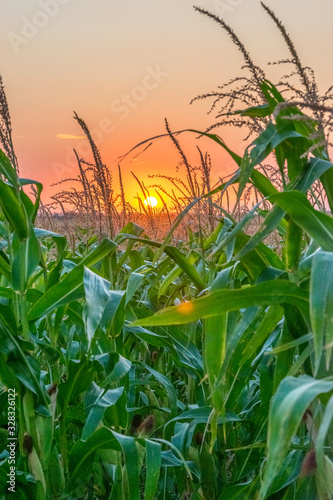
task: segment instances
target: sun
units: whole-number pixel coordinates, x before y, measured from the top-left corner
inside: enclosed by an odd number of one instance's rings
[[[152,207],[156,207],[158,203],[157,199],[151,195],[144,200],[144,205],[147,206]]]

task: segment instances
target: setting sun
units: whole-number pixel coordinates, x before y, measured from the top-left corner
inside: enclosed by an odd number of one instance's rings
[[[144,205],[147,206],[152,207],[156,207],[158,203],[157,199],[151,195],[144,200]]]

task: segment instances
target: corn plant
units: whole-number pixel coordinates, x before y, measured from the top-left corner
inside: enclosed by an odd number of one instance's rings
[[[73,251],[67,250],[65,238],[56,233],[33,227],[42,186],[35,182],[37,198],[32,202],[22,189],[35,181],[20,179],[5,155],[1,153],[1,196],[0,311],[1,447],[0,492],[7,499],[12,453],[7,446],[13,431],[18,442],[15,448],[15,495],[19,498],[54,499],[58,498],[167,499],[190,497],[197,499],[247,498],[332,498],[332,451],[331,425],[333,384],[331,375],[332,357],[332,217],[315,209],[306,196],[319,178],[323,184],[328,200],[332,200],[332,165],[322,144],[317,122],[286,103],[273,85],[263,80],[261,89],[266,99],[265,107],[246,109],[243,114],[266,113],[269,120],[267,127],[246,150],[242,158],[230,151],[217,135],[207,134],[230,153],[239,167],[230,182],[218,188],[222,191],[238,183],[238,198],[251,182],[271,204],[271,210],[261,210],[260,203],[239,222],[230,215],[218,220],[215,230],[204,239],[202,231],[177,246],[170,245],[171,236],[191,206],[178,218],[163,243],[149,239],[141,227],[129,222],[112,240],[82,239]],[[258,170],[259,163],[273,153],[278,161],[283,188],[281,192]],[[281,235],[282,255],[278,256],[264,241],[274,229]],[[244,229],[259,212],[264,219],[256,235],[249,237]],[[14,428],[8,418],[8,403],[11,392],[15,391],[16,417]]]
[[[162,306],[184,298],[192,298],[204,290],[212,275],[202,271],[205,257],[195,240],[188,246],[174,247],[149,240],[140,227],[130,222],[113,240],[105,239],[98,244],[96,236],[87,242],[81,241],[72,253],[66,247],[66,239],[59,234],[34,227],[42,185],[29,179],[20,179],[6,156],[1,152],[1,259],[0,315],[1,445],[0,493],[5,498],[14,491],[16,498],[52,499],[57,498],[170,498],[177,494],[197,489],[201,491],[199,466],[207,466],[198,453],[198,444],[192,444],[186,435],[186,460],[182,444],[189,425],[179,421],[179,411],[191,417],[190,405],[205,401],[207,386],[199,384],[204,377],[200,338],[189,339],[186,331],[175,326],[155,332],[131,325],[133,321]],[[33,203],[22,189],[31,182],[36,185],[37,197]],[[203,246],[206,253],[216,241],[222,229],[222,223]],[[15,396],[16,420],[9,420],[8,403],[13,392]],[[13,466],[15,470],[14,490],[7,490]],[[193,416],[206,419],[207,404],[202,415],[196,409]],[[6,445],[13,441],[15,445],[13,450]],[[204,454],[208,457],[208,449],[204,444]],[[189,460],[188,453],[192,454],[195,460]],[[230,421],[239,420],[233,414]]]
[[[231,151],[217,135],[205,134],[229,152],[239,168],[229,183],[238,184],[238,199],[248,183],[252,183],[272,205],[257,233],[250,238],[243,231],[260,207],[256,207],[237,224],[224,219],[224,234],[210,254],[206,265],[217,259],[221,266],[213,281],[197,299],[167,308],[134,323],[145,327],[189,324],[202,333],[205,375],[209,385],[210,410],[205,429],[210,455],[216,461],[217,456],[229,455],[228,466],[219,498],[333,498],[332,473],[332,328],[333,216],[317,211],[306,198],[318,178],[322,183],[332,211],[333,173],[318,123],[295,107],[288,105],[274,86],[265,80],[260,86],[267,104],[243,110],[242,115],[254,117],[265,115],[270,118],[267,127],[246,149],[242,158]],[[256,167],[271,154],[275,155],[284,186],[281,193]],[[262,242],[275,228],[280,232],[283,248],[281,259]],[[230,409],[242,419],[236,438],[227,423]]]
[[[317,97],[316,86],[302,66],[285,29],[272,11],[263,5],[287,43],[303,85],[302,103],[288,102],[264,76],[228,25],[221,23],[241,51],[253,76],[245,82],[245,93],[231,92],[226,120],[236,125],[243,119],[254,138],[241,157],[230,150],[222,139],[210,130],[203,133],[230,154],[238,169],[229,181],[210,191],[209,160],[199,150],[203,180],[199,181],[168,126],[168,134],[181,155],[187,174],[187,203],[162,242],[149,238],[143,228],[133,222],[122,194],[123,229],[117,233],[115,203],[109,175],[83,121],[76,116],[92,147],[94,164],[88,165],[77,156],[82,188],[76,200],[89,220],[97,215],[102,235],[101,201],[111,237],[101,241],[85,229],[70,250],[64,236],[35,226],[42,188],[39,182],[20,178],[11,139],[11,124],[1,81],[2,144],[7,155],[0,151],[0,498],[145,500],[302,499],[333,499],[333,451],[332,426],[333,396],[332,358],[333,244],[333,169],[329,159],[325,127],[331,129],[331,114],[326,106],[330,90],[322,100]],[[250,186],[264,197],[240,220],[214,204],[215,195],[221,196],[237,186],[237,202]],[[198,213],[208,200],[209,227],[189,232],[189,239],[171,244],[174,234],[189,212]],[[266,241],[273,232],[279,235],[282,250],[276,253]],[[259,218],[263,222],[253,237],[247,234],[248,225]],[[92,167],[96,190],[89,192],[87,174]],[[32,201],[23,189],[32,184],[35,197]],[[221,105],[229,91],[213,94]],[[273,160],[276,167],[269,171],[262,163]],[[235,102],[247,105],[245,110],[235,110]],[[313,110],[313,118],[302,113],[305,108]],[[200,9],[196,9],[220,23],[219,19]],[[146,208],[152,223],[154,213]],[[145,195],[147,187],[139,185]]]

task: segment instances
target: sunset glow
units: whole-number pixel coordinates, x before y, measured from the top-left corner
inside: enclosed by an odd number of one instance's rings
[[[80,174],[74,151],[86,162],[93,161],[88,143],[78,124],[73,118],[74,109],[90,129],[103,161],[113,174],[115,193],[119,194],[118,165],[120,158],[126,200],[134,200],[137,193],[137,185],[131,171],[147,186],[150,174],[178,177],[187,182],[184,166],[178,170],[179,155],[168,138],[161,138],[138,157],[133,158],[141,149],[124,157],[134,146],[145,140],[165,133],[164,119],[168,118],[172,131],[187,129],[205,130],[215,122],[214,113],[206,114],[212,103],[209,99],[189,104],[197,96],[213,90],[236,76],[241,76],[242,57],[221,27],[194,10],[192,0],[149,3],[149,16],[140,2],[100,1],[98,10],[93,2],[77,2],[65,0],[41,0],[37,2],[17,1],[3,3],[1,13],[2,40],[1,71],[5,86],[12,120],[13,141],[21,176],[39,180],[43,185],[42,199],[44,204],[53,203],[53,196],[63,188],[70,189],[74,184],[57,184]],[[249,49],[256,64],[267,69],[267,78],[274,83],[281,78],[278,66],[266,66],[270,59],[286,57],[284,40],[272,28],[271,23],[259,2],[232,0],[215,1],[202,0],[199,6],[226,20]],[[273,8],[278,5],[276,14],[282,19],[290,21],[290,32],[301,58],[305,55],[306,65],[315,67],[318,86],[324,89],[332,83],[323,61],[331,46],[333,3],[325,2],[325,12],[318,30],[312,23],[319,15],[320,10],[315,2],[298,2],[266,0],[267,5]],[[233,173],[238,168],[234,161],[212,140],[200,138],[200,148],[212,156],[212,183],[218,182],[220,178]],[[230,148],[238,154],[245,149],[241,130],[219,128],[218,133]],[[180,144],[192,164],[200,163],[193,133],[179,135]],[[304,25],[316,31],[313,37],[305,37],[303,23],[297,23],[299,8],[304,5],[302,16]],[[254,34],[248,20],[254,17],[262,34]],[[157,183],[169,191],[172,186],[162,178]],[[212,45],[222,52],[218,65]],[[21,92],[21,81],[25,81],[24,96]],[[90,71],[85,71],[88,60]]]
[[[147,206],[151,207],[153,208],[157,206],[158,202],[156,198],[152,196],[148,196],[144,201],[144,205]]]

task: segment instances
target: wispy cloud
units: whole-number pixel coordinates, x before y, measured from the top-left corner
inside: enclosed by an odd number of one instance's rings
[[[146,161],[145,160],[137,159],[139,158],[134,158],[130,160],[130,164],[141,165],[146,163]]]
[[[61,139],[85,139],[85,136],[78,136],[70,134],[58,134],[54,137]]]

